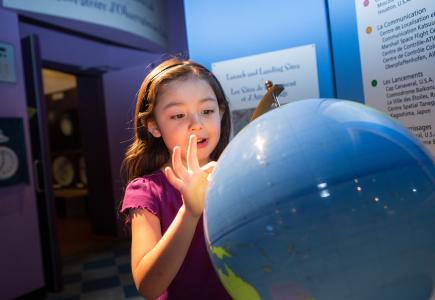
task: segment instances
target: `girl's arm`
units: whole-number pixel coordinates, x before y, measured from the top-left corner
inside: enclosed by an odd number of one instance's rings
[[[162,237],[159,219],[145,209],[136,209],[132,215],[132,268],[134,281],[141,295],[149,299],[154,299],[163,293],[172,281],[182,264],[190,245],[198,222],[204,207],[205,192],[208,184],[208,176],[214,167],[213,163],[200,168],[196,153],[196,136],[191,136],[187,153],[187,168],[183,165],[179,147],[175,147],[172,160],[173,169],[166,167],[165,172],[168,179],[182,194],[183,204],[166,232]]]
[[[194,234],[197,223],[199,218],[192,216],[186,211],[184,206],[182,206],[175,218],[163,236],[160,233],[160,223],[158,217],[143,209],[134,211],[132,218],[132,256],[131,260],[134,280],[139,293],[147,299],[154,299],[161,295],[169,286],[182,264]]]

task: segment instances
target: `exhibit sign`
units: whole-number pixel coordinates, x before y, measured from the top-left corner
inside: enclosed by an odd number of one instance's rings
[[[229,101],[232,114],[234,133],[236,133],[249,122],[252,113],[259,102],[266,92],[265,82],[270,81],[274,84],[281,84],[284,88],[278,99],[280,104],[284,104],[296,100],[312,98],[319,98],[319,92],[318,74],[315,43],[302,46],[228,60],[212,63],[212,71],[220,82]]]
[[[14,49],[13,45],[6,43],[0,42],[0,82],[12,83],[16,83],[16,75],[15,60]]]
[[[165,9],[166,1],[154,0],[68,0],[41,0],[37,1],[19,0],[3,0],[3,6],[9,8],[77,20],[110,27],[125,31],[142,37],[150,40],[166,49],[168,43],[167,30],[167,19]]]
[[[355,0],[357,19],[359,44],[365,103],[388,114],[397,119],[407,127],[427,146],[431,153],[435,156],[435,1],[417,0],[390,0],[386,1],[374,0]]]
[[[220,82],[230,102],[230,106],[232,110],[237,110],[255,108],[258,102],[266,92],[265,85],[266,80],[272,81],[275,84],[280,84],[284,86],[284,90],[280,96],[280,103],[287,103],[293,100],[311,98],[315,98],[319,96],[319,88],[315,45],[311,44],[304,46],[271,52],[218,62],[212,64],[212,71]]]

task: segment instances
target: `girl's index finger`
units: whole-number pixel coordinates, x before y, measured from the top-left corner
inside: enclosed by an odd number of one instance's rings
[[[187,170],[183,164],[181,157],[181,150],[179,146],[175,146],[173,150],[172,159],[172,163],[173,169],[178,177],[182,178],[186,175],[187,171]]]
[[[197,156],[197,139],[196,135],[191,135],[189,139],[189,143],[187,151],[187,164],[188,170],[197,170],[200,168]]]

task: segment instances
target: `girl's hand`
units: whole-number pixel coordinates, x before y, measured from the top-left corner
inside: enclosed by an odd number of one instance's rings
[[[197,137],[191,134],[186,156],[187,169],[184,165],[181,158],[181,150],[179,146],[174,147],[172,158],[172,167],[165,167],[165,174],[169,182],[177,189],[181,192],[184,204],[187,211],[194,217],[200,217],[203,211],[206,191],[207,191],[209,175],[213,172],[216,162],[212,161],[200,168],[197,156]]]

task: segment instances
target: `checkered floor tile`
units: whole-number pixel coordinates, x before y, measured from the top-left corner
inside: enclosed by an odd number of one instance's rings
[[[130,266],[130,251],[128,245],[124,245],[102,252],[90,254],[76,261],[65,264],[63,270],[64,290],[59,293],[49,293],[46,298],[48,300],[74,300],[78,299],[85,300],[91,299],[94,300],[127,299],[131,300],[142,299],[137,292],[133,282]]]

